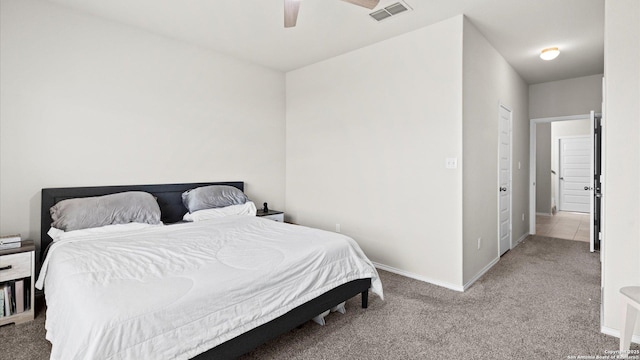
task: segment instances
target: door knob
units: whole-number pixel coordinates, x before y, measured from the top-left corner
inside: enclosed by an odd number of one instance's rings
[[[594,188],[587,186],[586,187],[585,185],[584,190],[588,190],[586,191],[591,190]]]
[[[558,179],[563,180],[564,180],[564,177],[561,177]]]
[[[501,187],[498,189],[502,192],[506,192],[507,190],[507,188],[505,187]]]

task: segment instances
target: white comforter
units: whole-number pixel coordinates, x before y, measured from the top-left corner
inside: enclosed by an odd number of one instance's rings
[[[360,278],[372,277],[372,291],[382,297],[382,286],[375,268],[351,238],[335,233],[246,216],[231,216],[202,222],[146,228],[123,233],[94,235],[57,241],[50,249],[36,285],[40,288],[44,285],[47,303],[46,337],[52,344],[52,359],[187,359],[275,318],[341,284]]]

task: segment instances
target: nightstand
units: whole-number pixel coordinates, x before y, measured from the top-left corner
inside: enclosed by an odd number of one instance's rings
[[[21,303],[25,310],[7,316],[6,307],[4,312],[4,316],[0,318],[0,326],[7,324],[13,323],[17,324],[33,320],[34,318],[34,286],[35,280],[34,276],[35,270],[35,247],[33,241],[28,240],[24,240],[19,248],[0,250],[0,287],[4,292],[4,285],[9,285],[12,291],[12,297],[17,308]],[[16,300],[15,296],[22,294],[22,300]]]
[[[263,211],[263,209],[258,209],[256,215],[256,216],[265,218],[280,222],[284,222],[284,213],[281,211],[273,210],[271,209],[266,212]]]

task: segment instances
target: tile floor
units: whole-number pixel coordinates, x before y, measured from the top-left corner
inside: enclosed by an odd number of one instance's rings
[[[567,212],[561,211],[554,216],[536,214],[536,235],[565,239],[589,242],[589,230],[590,222],[588,213]]]

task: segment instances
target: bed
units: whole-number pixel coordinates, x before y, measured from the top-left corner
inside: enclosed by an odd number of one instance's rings
[[[47,337],[52,343],[52,359],[83,358],[141,358],[220,359],[235,358],[359,294],[362,298],[362,307],[367,308],[369,288],[382,298],[382,288],[375,269],[353,240],[342,235],[250,216],[233,216],[193,223],[184,223],[182,219],[187,210],[180,195],[187,190],[210,185],[225,185],[244,190],[244,182],[213,182],[180,184],[61,188],[43,189],[41,229],[42,268],[38,282],[44,287],[47,304]],[[52,221],[49,209],[63,200],[115,194],[140,190],[154,196],[160,209],[162,223],[174,225],[147,227],[114,234],[96,234],[54,242],[48,234]]]

